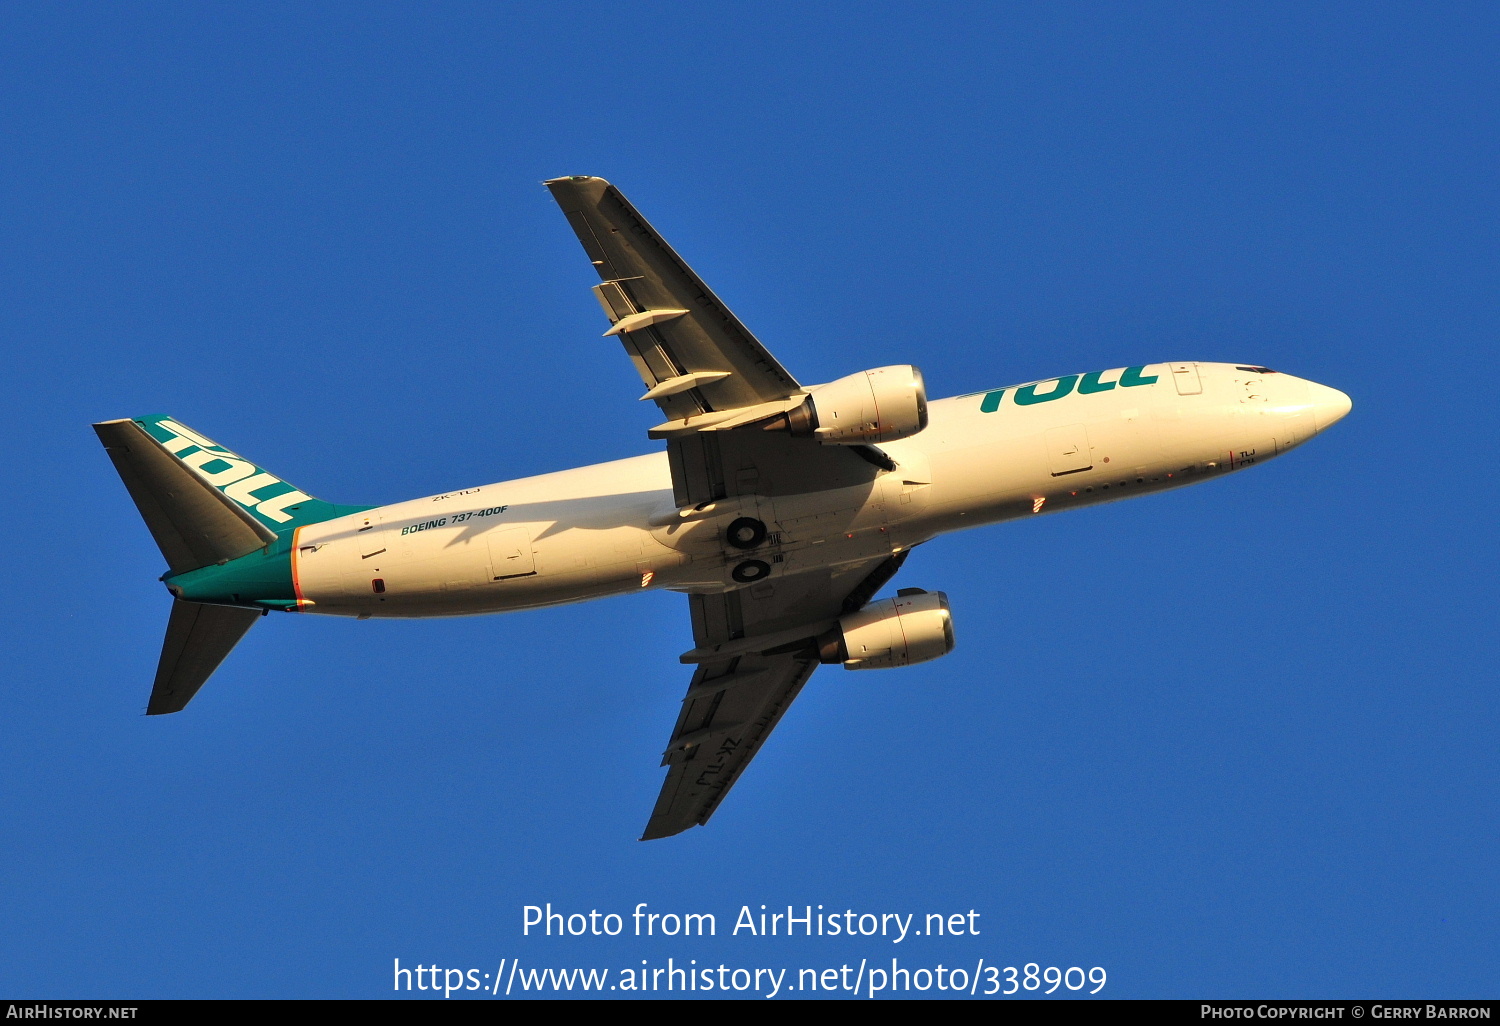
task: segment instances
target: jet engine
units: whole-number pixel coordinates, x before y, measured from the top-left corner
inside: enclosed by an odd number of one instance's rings
[[[857,445],[890,441],[915,435],[927,426],[928,414],[924,380],[919,369],[909,364],[863,371],[814,388],[802,404],[789,412],[774,426],[787,428],[795,436],[812,437],[829,444]]]
[[[872,603],[861,610],[841,617],[837,626],[818,638],[820,660],[824,663],[842,662],[846,669],[868,669],[904,666],[935,659],[952,651],[955,642],[949,605],[945,593],[912,588],[900,590],[896,598]]]

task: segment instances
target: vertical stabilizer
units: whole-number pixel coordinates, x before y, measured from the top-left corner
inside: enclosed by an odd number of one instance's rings
[[[223,493],[147,433],[141,424],[130,419],[95,424],[94,428],[172,571],[181,572],[237,558],[275,541],[275,533]]]
[[[170,417],[157,415],[98,423],[93,426],[174,573],[180,573],[241,557],[272,543],[298,527],[370,508],[366,506],[338,506],[315,498],[268,471]]]

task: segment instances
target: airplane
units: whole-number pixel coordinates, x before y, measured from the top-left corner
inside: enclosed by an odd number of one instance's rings
[[[1219,477],[1277,457],[1332,426],[1352,409],[1340,390],[1254,364],[1167,362],[1077,373],[930,401],[916,366],[883,366],[805,387],[774,358],[612,184],[598,177],[572,176],[545,181],[601,280],[592,288],[609,324],[664,419],[646,434],[666,446],[651,454],[373,507],[321,501],[167,415],[144,416],[93,425],[168,564],[171,611],[147,715],[181,711],[258,618],[273,611],[368,618],[466,615],[528,609],[661,588],[686,595],[695,646],[678,657],[694,669],[661,761],[667,775],[641,840],[664,838],[709,820],[820,664],[859,670],[908,666],[947,655],[956,641],[946,594],[908,586],[876,599],[915,547],[949,532],[1135,497]]]

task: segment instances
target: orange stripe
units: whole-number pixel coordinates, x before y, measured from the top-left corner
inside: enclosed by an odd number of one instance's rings
[[[299,551],[298,540],[302,527],[296,527],[294,531],[292,548],[290,556],[291,562],[291,573],[294,593],[299,612],[305,599],[301,591],[298,570],[298,555]]]

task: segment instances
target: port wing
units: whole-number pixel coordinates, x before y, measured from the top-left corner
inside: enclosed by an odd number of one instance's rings
[[[815,637],[832,626],[840,615],[860,609],[897,572],[907,555],[903,553],[832,571],[814,571],[777,579],[772,593],[757,598],[749,588],[716,595],[689,595],[696,648],[682,658],[697,665],[661,763],[669,771],[641,840],[667,837],[709,820],[820,663]]]

